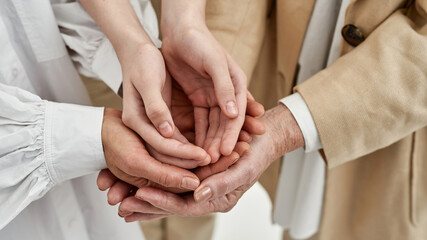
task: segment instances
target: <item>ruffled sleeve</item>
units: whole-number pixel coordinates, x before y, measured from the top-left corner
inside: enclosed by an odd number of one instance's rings
[[[117,92],[122,82],[122,74],[120,65],[117,56],[111,43],[99,28],[94,21],[78,2],[73,1],[71,2],[67,1],[66,3],[57,3],[53,4],[54,13],[62,36],[65,43],[70,51],[70,55],[80,73],[86,76],[103,80],[113,91]],[[159,33],[158,28],[157,18],[153,8],[149,0],[130,0],[131,3],[141,23],[155,45],[160,49],[161,43],[158,37]]]
[[[27,206],[32,202],[42,197],[55,185],[66,180],[94,172],[106,167],[102,149],[101,132],[103,109],[76,105],[55,103],[42,100],[37,96],[18,88],[0,84],[0,226],[0,230],[15,217]]]

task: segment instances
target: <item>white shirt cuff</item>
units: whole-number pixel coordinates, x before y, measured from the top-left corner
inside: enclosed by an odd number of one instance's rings
[[[286,105],[293,115],[297,122],[300,128],[304,138],[305,142],[305,152],[310,152],[318,150],[322,148],[322,146],[319,135],[312,116],[305,102],[299,93],[295,93],[280,100],[282,104]]]
[[[45,127],[45,144],[46,164],[52,180],[55,184],[74,178],[96,172],[107,167],[105,161],[102,144],[101,133],[104,109],[92,107],[68,104],[48,102],[46,106]]]

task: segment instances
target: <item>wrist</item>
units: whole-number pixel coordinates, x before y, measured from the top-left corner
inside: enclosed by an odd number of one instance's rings
[[[295,119],[289,109],[285,105],[281,104],[267,111],[264,116],[263,119],[266,125],[266,132],[270,140],[270,144],[273,148],[273,152],[275,153],[274,159],[275,159],[289,152],[301,147],[304,147],[304,140],[303,135]]]
[[[164,37],[174,34],[178,32],[186,31],[186,29],[200,28],[207,27],[205,21],[205,14],[206,0],[200,0],[196,1],[190,0],[183,0],[179,1],[173,0],[162,0],[161,30]]]
[[[157,50],[157,48],[151,40],[149,36],[144,31],[142,32],[138,32],[140,33],[135,32],[123,35],[122,40],[119,40],[114,43],[112,42],[114,49],[116,52],[118,58],[121,63],[129,56],[134,56],[135,52],[140,52],[150,48],[151,49],[153,48]]]
[[[104,152],[105,152],[105,144],[110,135],[109,135],[111,128],[111,123],[117,121],[121,121],[121,111],[111,108],[105,108],[104,110],[102,123],[101,132],[101,136],[102,144]]]

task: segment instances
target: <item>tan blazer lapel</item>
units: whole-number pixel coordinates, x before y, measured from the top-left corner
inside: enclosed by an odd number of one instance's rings
[[[283,92],[281,96],[284,97],[285,95],[289,94],[293,86],[298,63],[298,61],[304,38],[306,30],[308,26],[314,6],[316,0],[301,0],[297,1],[293,0],[277,0],[277,24],[278,44],[277,48],[278,52],[277,58],[279,74],[283,81],[280,82],[284,85],[279,87]]]

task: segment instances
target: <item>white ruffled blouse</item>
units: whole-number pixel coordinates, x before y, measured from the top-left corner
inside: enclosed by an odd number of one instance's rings
[[[0,239],[16,240],[25,239],[39,240],[52,239],[144,239],[137,224],[125,224],[123,220],[117,216],[117,209],[107,205],[105,193],[99,191],[96,186],[96,173],[106,167],[102,146],[101,135],[103,108],[90,107],[90,101],[85,88],[79,77],[76,67],[81,73],[104,80],[116,91],[122,80],[119,63],[110,43],[83,9],[76,1],[62,0],[3,0],[0,6]],[[148,0],[131,1],[144,26],[155,42],[158,34],[156,16]]]

